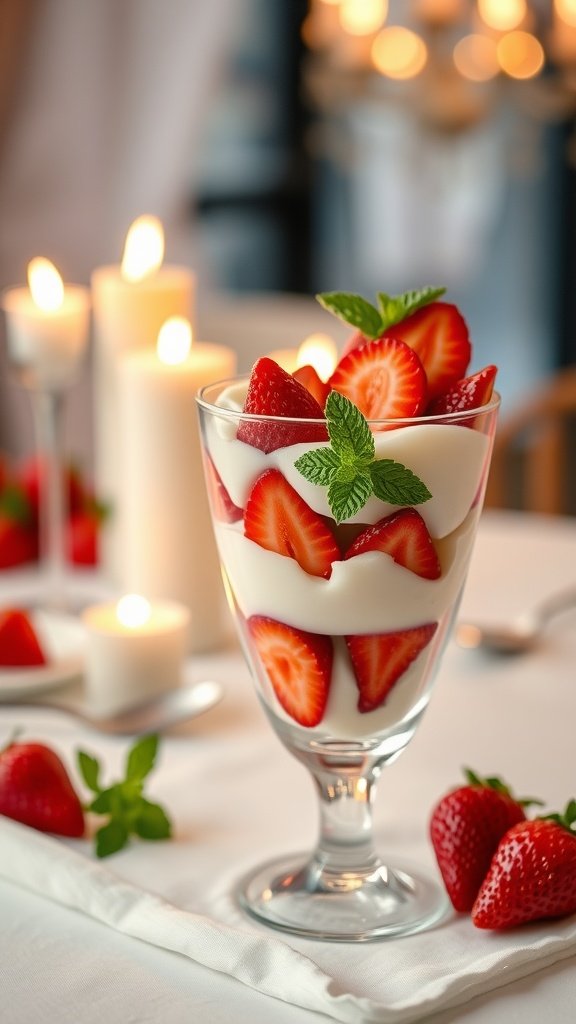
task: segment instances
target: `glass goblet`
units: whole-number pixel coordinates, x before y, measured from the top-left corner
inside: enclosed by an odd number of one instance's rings
[[[241,885],[239,901],[251,915],[280,930],[308,937],[345,941],[400,936],[432,926],[446,910],[445,896],[434,880],[383,861],[373,845],[371,812],[378,775],[406,748],[427,706],[436,671],[459,604],[482,505],[498,408],[498,398],[473,412],[369,423],[377,459],[391,459],[407,467],[423,481],[432,496],[416,508],[395,508],[373,495],[351,518],[336,524],[324,487],[306,480],[295,464],[304,453],[328,445],[325,421],[249,415],[241,412],[246,381],[235,380],[204,387],[198,401],[209,501],[226,586],[241,641],[262,706],[282,743],[310,771],[319,796],[320,824],[316,849],[307,857],[288,856],[257,868]],[[371,549],[371,530],[393,536],[399,525],[413,538],[425,538],[423,566],[392,546],[389,552]],[[323,553],[318,567],[316,543]]]

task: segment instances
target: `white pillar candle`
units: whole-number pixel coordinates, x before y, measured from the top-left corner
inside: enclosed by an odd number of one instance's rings
[[[89,704],[95,712],[109,713],[138,704],[157,694],[181,686],[190,615],[186,608],[174,602],[150,603],[137,595],[128,595],[115,604],[100,604],[88,608],[81,614],[86,633],[86,654],[85,671],[86,693]]]
[[[118,368],[122,356],[130,352],[154,349],[160,327],[173,314],[193,320],[194,311],[195,275],[186,267],[163,264],[164,237],[161,223],[155,218],[143,217],[134,222],[128,233],[122,265],[101,266],[92,274],[92,288],[94,315],[94,384],[95,480],[99,496],[110,504],[112,513],[102,546],[102,567],[112,580],[118,580],[119,539],[116,521],[119,480],[118,445]]]
[[[56,268],[47,259],[35,258],[28,267],[29,286],[8,289],[3,293],[1,303],[6,316],[8,352],[13,366],[25,386],[57,391],[69,386],[73,381],[88,339],[90,306],[89,289],[75,285],[64,285]]]
[[[229,638],[230,626],[206,495],[195,400],[198,389],[208,383],[234,375],[237,358],[232,350],[219,345],[194,342],[186,355],[190,340],[190,325],[176,317],[166,323],[159,337],[158,352],[140,352],[127,356],[122,363],[119,384],[119,436],[121,471],[118,495],[120,538],[119,564],[121,588],[144,593],[152,599],[169,598],[183,602],[191,612],[190,651],[214,650]],[[183,330],[188,339],[183,351],[179,351]]]

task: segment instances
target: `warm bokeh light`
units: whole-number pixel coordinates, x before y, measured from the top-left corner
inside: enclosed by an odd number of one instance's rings
[[[427,60],[427,49],[425,43],[416,33],[402,26],[390,26],[382,30],[374,41],[371,52],[374,65],[380,73],[394,79],[407,79],[417,76],[423,69]]]
[[[273,350],[267,353],[267,357],[271,359],[275,362],[288,373],[292,374],[297,367],[297,357],[298,353],[295,348],[284,348]]]
[[[478,0],[478,9],[481,17],[489,27],[498,31],[510,31],[520,25],[526,16],[527,12],[526,0]]]
[[[127,234],[121,268],[122,276],[126,279],[134,282],[139,281],[151,275],[161,266],[164,256],[164,233],[161,221],[156,217],[149,215],[143,215],[133,222]]]
[[[545,59],[543,48],[535,36],[523,31],[509,32],[501,38],[497,45],[497,57],[503,71],[508,75],[516,79],[526,79],[531,78],[538,74],[543,67]]]
[[[332,337],[324,333],[317,333],[307,337],[299,347],[296,360],[297,367],[312,365],[322,380],[326,381],[334,371],[338,358],[337,346]]]
[[[341,0],[340,13],[340,23],[343,29],[353,35],[368,35],[375,32],[383,26],[388,13],[388,0]]]
[[[416,0],[414,7],[416,16],[434,25],[445,25],[457,21],[463,13],[465,0]]]
[[[61,276],[51,261],[43,257],[35,257],[29,263],[27,269],[28,284],[34,304],[44,312],[53,312],[61,308],[64,298],[64,288]]]
[[[464,37],[456,44],[453,54],[454,63],[460,74],[472,81],[480,82],[489,80],[497,75],[500,69],[497,53],[496,40],[480,34],[474,33]]]
[[[156,349],[159,360],[168,365],[179,365],[186,361],[191,349],[192,341],[192,328],[190,323],[185,317],[173,316],[166,320],[160,329],[158,336]]]
[[[121,598],[116,605],[116,616],[119,622],[124,626],[128,628],[138,628],[142,626],[150,619],[151,609],[149,602],[145,598],[135,594],[130,594]]]
[[[569,25],[576,26],[576,0],[554,0],[555,11],[559,18],[560,18]]]

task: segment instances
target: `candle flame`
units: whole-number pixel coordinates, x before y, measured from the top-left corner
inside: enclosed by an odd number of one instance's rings
[[[156,217],[149,215],[143,215],[135,220],[129,228],[126,239],[122,261],[121,270],[122,276],[126,279],[134,282],[142,280],[156,272],[162,264],[164,256],[164,233],[161,221]]]
[[[130,594],[121,598],[118,602],[116,608],[116,614],[118,619],[121,624],[128,628],[137,628],[143,626],[150,619],[151,609],[149,602],[144,598],[135,594]]]
[[[64,298],[64,288],[61,276],[51,261],[43,257],[36,257],[29,262],[27,270],[28,284],[35,305],[40,309],[46,312],[53,312],[61,308]]]
[[[178,365],[186,361],[191,349],[192,341],[192,328],[190,323],[185,317],[173,316],[166,320],[160,329],[158,336],[156,349],[157,355],[161,362],[170,365]]]
[[[324,382],[332,375],[338,359],[337,348],[333,339],[325,333],[315,333],[306,338],[299,348],[296,363],[297,367],[311,364]]]

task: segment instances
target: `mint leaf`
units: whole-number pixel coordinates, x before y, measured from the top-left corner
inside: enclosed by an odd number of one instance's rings
[[[307,452],[295,461],[294,466],[307,480],[319,486],[327,487],[327,501],[337,524],[349,519],[362,509],[372,494],[389,505],[411,506],[423,503],[431,498],[428,488],[410,469],[392,459],[376,460],[375,455],[375,443],[367,421],[360,411],[348,398],[332,390],[328,396],[325,407],[330,445]]]
[[[158,737],[155,735],[148,735],[136,743],[129,753],[127,761],[126,775],[127,779],[144,779],[150,772],[154,766],[158,745]]]
[[[381,500],[391,504],[405,506],[417,505],[429,500],[432,496],[425,484],[410,470],[400,463],[390,459],[384,459],[373,462],[370,468],[370,473],[374,495]]]
[[[379,312],[374,306],[361,296],[353,293],[337,292],[327,292],[316,295],[317,300],[324,308],[333,313],[346,323],[360,330],[367,338],[374,339],[379,337],[382,332],[382,318]]]
[[[132,834],[144,839],[161,839],[170,837],[171,825],[168,816],[160,805],[149,802],[142,794],[144,780],[155,764],[159,740],[157,735],[148,735],[138,740],[128,752],[125,778],[105,788],[100,785],[100,767],[97,759],[82,751],[77,752],[77,759],[84,782],[95,795],[87,810],[109,818],[95,835],[97,857],[108,856],[125,846]]]
[[[334,454],[343,460],[369,464],[373,460],[375,451],[374,440],[366,420],[357,407],[348,399],[337,391],[330,391],[326,403],[325,412],[327,419],[329,436]]]
[[[427,286],[419,290],[405,292],[397,296],[390,296],[383,292],[379,292],[377,296],[381,315],[382,329],[381,333],[390,327],[400,322],[419,309],[439,298],[445,293],[446,289],[442,287]]]
[[[82,778],[86,784],[93,792],[98,793],[100,789],[99,782],[99,764],[96,758],[90,756],[81,751],[78,754],[78,763]]]
[[[330,447],[323,447],[306,453],[295,461],[295,466],[298,470],[306,479],[320,486],[328,486],[332,479],[340,463],[337,455]]]

